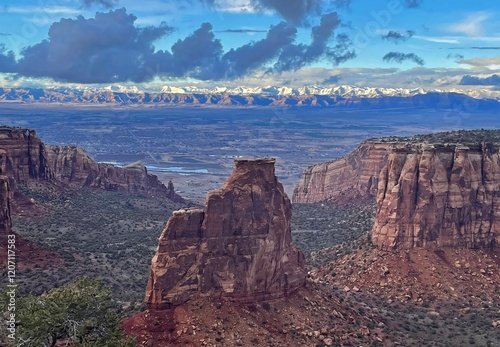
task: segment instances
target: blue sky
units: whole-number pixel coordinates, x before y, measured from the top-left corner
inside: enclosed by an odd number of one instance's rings
[[[442,0],[314,0],[315,9],[306,8],[306,0],[288,0],[289,6],[283,6],[284,0],[143,0],[28,0],[20,1],[0,0],[0,54],[0,86],[16,85],[133,84],[153,88],[157,86],[198,84],[203,86],[224,85],[302,85],[321,84],[333,76],[336,83],[386,87],[429,88],[498,88],[497,79],[491,77],[500,72],[500,1]],[[97,22],[101,23],[95,33],[87,35]],[[179,40],[183,41],[178,47],[178,55],[172,47]],[[114,34],[113,20],[121,25]],[[126,41],[130,35],[138,35],[135,41]],[[73,18],[75,22],[65,21],[59,25],[63,18]],[[318,33],[316,40],[312,39],[313,32]],[[104,16],[96,17],[96,12],[102,12]],[[123,11],[112,15],[109,11]],[[143,70],[133,71],[139,65]],[[270,38],[272,27],[275,36]],[[202,27],[202,22],[212,25]]]

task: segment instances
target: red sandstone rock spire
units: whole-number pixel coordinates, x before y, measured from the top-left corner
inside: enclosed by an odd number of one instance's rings
[[[263,158],[259,159],[235,159],[235,169],[222,187],[208,194],[205,209],[186,209],[174,212],[162,233],[156,253],[152,260],[151,273],[147,287],[145,300],[150,308],[166,308],[184,303],[195,294],[220,295],[231,297],[239,301],[248,302],[282,297],[305,283],[305,263],[303,253],[292,245],[290,224],[291,214],[291,203],[275,175],[275,159]]]

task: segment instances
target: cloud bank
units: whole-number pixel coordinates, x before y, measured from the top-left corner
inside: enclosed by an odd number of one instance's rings
[[[120,0],[80,0],[85,7],[90,7],[95,4],[96,5],[100,5],[106,8],[111,8],[117,5],[119,1]]]
[[[135,22],[137,18],[123,8],[103,13],[96,13],[95,18],[86,18],[79,16],[74,19],[63,19],[50,26],[48,39],[23,49],[17,62],[12,52],[6,52],[5,47],[0,48],[0,72],[16,73],[18,77],[51,78],[56,81],[83,83],[146,82],[156,78],[193,78],[201,80],[216,80],[241,78],[257,70],[265,70],[275,73],[294,71],[323,59],[327,60],[331,65],[337,65],[355,56],[354,51],[350,50],[350,41],[346,35],[334,33],[341,23],[335,12],[322,15],[319,24],[311,28],[312,41],[309,45],[296,43],[297,27],[289,22],[282,22],[270,28],[263,39],[243,45],[225,52],[221,42],[216,38],[211,23],[204,23],[190,35],[174,43],[170,50],[155,50],[154,42],[170,34],[174,29],[165,24],[158,26],[136,27]],[[281,2],[272,2],[275,7]]]
[[[469,75],[464,75],[459,84],[462,85],[468,85],[489,86],[500,86],[500,75],[494,74],[488,77],[481,77]]]

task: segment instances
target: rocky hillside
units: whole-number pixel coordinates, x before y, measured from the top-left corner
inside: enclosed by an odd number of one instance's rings
[[[182,304],[195,295],[201,293],[230,297],[242,302],[253,302],[282,297],[305,284],[305,263],[303,254],[292,245],[290,224],[291,214],[291,204],[275,174],[274,159],[236,159],[235,169],[222,188],[208,193],[205,209],[188,209],[174,212],[162,233],[156,253],[152,261],[150,277],[146,292],[146,301],[150,309],[163,309]]]
[[[499,230],[500,211],[496,207],[500,202],[498,192],[500,188],[500,131],[462,131],[456,132],[417,136],[405,139],[397,138],[378,139],[365,142],[347,157],[329,163],[321,164],[306,169],[294,192],[294,202],[315,202],[323,200],[342,201],[353,201],[357,199],[377,195],[377,211],[372,233],[373,242],[384,249],[423,247],[430,248],[448,247],[485,248],[498,247],[500,239]]]
[[[298,93],[284,94],[254,92],[234,93],[228,90],[197,92],[176,92],[176,90],[168,89],[164,92],[142,92],[135,90],[120,90],[116,91],[103,89],[93,90],[0,88],[0,102],[35,103],[103,104],[131,105],[135,104],[148,105],[166,105],[177,106],[181,105],[246,107],[251,106],[342,107],[378,108],[395,107],[420,107],[464,109],[468,112],[476,110],[498,110],[500,106],[499,100],[489,99],[477,99],[464,94],[453,92],[429,92],[424,94],[416,93],[396,93],[386,95],[382,94],[375,95],[364,93],[366,91],[340,94],[333,91],[326,95],[324,91],[313,90],[305,94]]]
[[[76,188],[91,187],[114,191],[121,191],[135,194],[164,196],[174,201],[183,202],[182,198],[176,194],[172,184],[166,186],[158,180],[156,176],[149,174],[144,166],[140,163],[135,163],[122,168],[107,164],[99,164],[87,154],[83,149],[72,146],[47,146],[39,138],[34,130],[28,129],[5,127],[0,127],[0,174],[9,176],[9,182],[15,192],[17,184],[25,184],[31,181],[42,181],[65,187]]]

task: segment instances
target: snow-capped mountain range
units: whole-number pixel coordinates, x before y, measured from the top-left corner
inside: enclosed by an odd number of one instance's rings
[[[194,86],[179,87],[171,86],[164,86],[161,90],[162,93],[182,94],[193,94],[197,93],[208,94],[249,95],[288,96],[313,95],[333,95],[348,98],[406,97],[430,93],[453,93],[464,94],[476,98],[482,99],[484,98],[500,100],[500,91],[494,91],[486,88],[480,89],[435,89],[413,88],[387,88],[361,87],[346,85],[328,87],[314,86],[306,86],[298,88],[272,86],[260,87],[242,87],[242,86],[231,88],[225,87],[205,88],[201,88]],[[131,87],[134,89],[128,89],[130,93],[138,87]],[[124,86],[120,91],[127,90]]]
[[[500,110],[500,91],[485,89],[453,89],[443,90],[416,88],[411,89],[399,88],[382,88],[343,86],[322,87],[314,86],[296,88],[271,86],[254,88],[241,87],[229,88],[224,87],[210,88],[165,86],[156,90],[143,91],[138,86],[122,85],[112,85],[98,88],[89,86],[41,88],[0,88],[0,102],[90,104],[103,104],[130,105],[134,104],[149,105],[165,105],[176,106],[191,105],[213,107],[256,107],[260,106],[275,107],[348,107],[371,108],[406,107],[449,108],[453,109],[462,108],[468,111],[476,109]]]
[[[179,94],[199,94],[222,95],[254,95],[277,96],[298,96],[311,95],[334,96],[346,98],[367,98],[390,97],[410,97],[423,94],[432,93],[455,93],[462,94],[479,99],[491,99],[500,100],[500,90],[493,90],[486,88],[473,88],[469,89],[461,88],[439,89],[413,88],[362,87],[349,85],[331,86],[305,86],[297,88],[282,86],[248,87],[241,86],[235,87],[219,87],[207,88],[195,86],[171,86],[167,85],[155,90],[149,88],[143,91],[140,87],[133,85],[110,85],[101,88],[81,86],[76,86],[70,89],[92,91],[90,92],[108,91],[131,94],[154,93]]]

